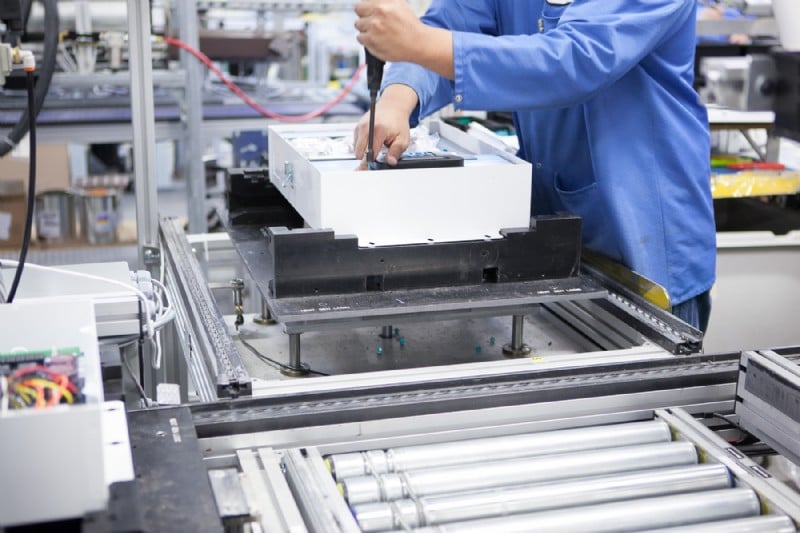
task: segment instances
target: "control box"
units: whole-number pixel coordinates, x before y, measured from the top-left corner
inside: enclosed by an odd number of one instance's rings
[[[93,303],[83,299],[51,300],[44,302],[17,302],[0,306],[0,432],[0,454],[3,466],[0,480],[0,528],[21,524],[68,519],[106,508],[108,489],[104,461],[103,392]]]

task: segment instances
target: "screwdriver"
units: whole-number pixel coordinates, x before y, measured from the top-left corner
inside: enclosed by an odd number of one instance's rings
[[[374,56],[369,50],[365,48],[365,54],[367,69],[367,84],[370,96],[370,112],[368,132],[368,144],[366,154],[367,165],[373,162],[375,157],[374,150],[374,143],[373,139],[374,135],[376,100],[382,81],[385,62]]]

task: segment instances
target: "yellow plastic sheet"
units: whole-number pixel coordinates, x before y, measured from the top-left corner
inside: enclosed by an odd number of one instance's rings
[[[712,174],[711,179],[712,196],[716,199],[787,195],[800,193],[800,172],[746,171],[730,174]]]

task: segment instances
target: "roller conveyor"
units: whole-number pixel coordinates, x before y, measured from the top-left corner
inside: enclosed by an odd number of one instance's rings
[[[723,489],[731,487],[733,481],[725,466],[709,464],[653,470],[555,483],[548,483],[429,497],[357,505],[353,507],[353,513],[363,531],[382,531],[400,525],[414,527],[477,519],[486,517],[547,510],[568,507],[579,501],[585,505],[681,493]]]
[[[653,410],[643,417],[621,412],[602,418],[579,416],[565,417],[556,409],[547,410],[554,417],[527,424],[523,416],[505,424],[485,411],[468,412],[458,424],[438,425],[439,420],[415,417],[347,426],[322,426],[307,439],[280,430],[237,441],[238,469],[218,473],[235,484],[238,478],[245,495],[238,514],[231,512],[227,520],[233,525],[249,514],[269,531],[349,533],[387,531],[461,532],[478,531],[625,531],[670,530],[677,531],[790,532],[800,524],[800,501],[797,494],[684,410],[675,408]],[[230,490],[216,489],[217,504],[229,509]],[[230,463],[221,453],[213,459],[216,469]],[[287,437],[296,445],[282,448]]]
[[[480,533],[488,531],[502,531],[507,533],[535,531],[541,533],[572,531],[607,533],[638,531],[651,527],[674,526],[704,522],[711,522],[758,515],[760,511],[760,501],[752,489],[735,488],[730,489],[625,501],[536,513],[529,513],[464,522],[459,522],[417,530],[426,533]]]
[[[349,477],[469,463],[484,460],[489,449],[492,459],[496,460],[545,455],[557,450],[561,453],[603,448],[671,441],[671,433],[668,425],[661,421],[656,420],[625,424],[544,432],[423,445],[332,455],[325,459],[336,479],[344,479]]]
[[[796,529],[791,519],[785,516],[773,515],[768,515],[713,522],[706,522],[699,524],[660,529],[649,529],[646,533],[795,533]]]
[[[356,477],[343,479],[339,483],[346,498],[351,505],[373,501],[390,501],[412,496],[423,496],[461,491],[583,477],[621,472],[637,471],[681,465],[697,464],[698,458],[694,445],[687,442],[667,442],[636,446],[627,446],[614,448],[500,461],[488,461],[471,464]]]
[[[413,531],[434,532],[510,531],[635,531],[655,529],[702,531],[795,531],[795,523],[734,472],[725,460],[717,461],[708,449],[678,430],[670,412],[648,421],[578,428],[335,453],[315,459],[306,450],[289,458],[288,464],[311,459],[328,480],[319,484],[323,492],[336,485],[345,506],[338,506],[339,515],[353,520],[352,528],[342,527],[341,531]],[[300,509],[309,512],[314,502],[303,502]],[[296,464],[286,470],[292,479]]]

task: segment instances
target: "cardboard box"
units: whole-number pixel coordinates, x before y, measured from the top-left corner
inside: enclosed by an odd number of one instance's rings
[[[41,144],[37,146],[36,193],[51,190],[67,190],[71,188],[70,171],[68,148],[67,144]],[[0,182],[22,182],[27,184],[29,173],[28,157],[17,156],[13,153],[0,158]]]
[[[20,181],[6,181],[0,183],[0,248],[20,248],[22,241],[26,212],[26,197],[24,193],[24,182]]]

